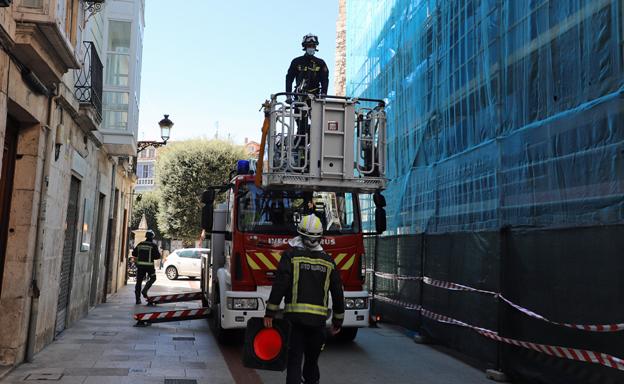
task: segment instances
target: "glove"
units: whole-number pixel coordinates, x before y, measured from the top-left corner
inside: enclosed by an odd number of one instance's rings
[[[332,318],[332,324],[334,328],[338,329],[342,327],[343,321],[344,320],[340,319]]]

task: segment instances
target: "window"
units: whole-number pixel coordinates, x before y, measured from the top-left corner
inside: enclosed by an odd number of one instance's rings
[[[103,93],[103,125],[104,129],[113,130],[127,130],[128,126],[128,108],[129,92],[113,92],[107,91]]]
[[[28,8],[42,8],[43,6],[43,0],[22,0],[21,6]]]
[[[195,251],[191,250],[186,250],[182,251],[179,251],[178,253],[179,257],[186,258],[194,258]]]
[[[131,22],[115,21],[109,21],[108,48],[106,70],[106,85],[127,87],[129,84],[130,49],[131,27]]]
[[[264,191],[250,183],[239,187],[237,206],[238,218],[238,228],[243,232],[266,233],[296,233],[296,226],[303,215],[314,214],[320,219],[323,225],[325,234],[330,235],[350,234],[359,232],[359,218],[355,204],[357,197],[351,193],[335,192],[321,192],[307,193],[295,191]]]
[[[67,37],[71,40],[72,45],[76,45],[77,26],[78,10],[79,0],[66,0],[66,11],[65,30]]]
[[[142,178],[153,178],[153,171],[154,165],[152,164],[143,164],[142,168],[142,172],[140,174]]]

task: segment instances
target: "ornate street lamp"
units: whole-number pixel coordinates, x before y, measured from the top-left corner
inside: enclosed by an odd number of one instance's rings
[[[160,128],[162,142],[152,141],[137,141],[137,154],[149,147],[153,147],[155,148],[160,147],[166,145],[168,140],[170,139],[170,134],[172,126],[173,128],[174,123],[169,119],[169,115],[165,114],[163,119],[158,123]]]

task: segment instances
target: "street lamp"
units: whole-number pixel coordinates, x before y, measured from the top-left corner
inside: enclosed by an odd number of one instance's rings
[[[166,145],[168,140],[170,139],[170,135],[171,129],[174,124],[169,118],[169,115],[165,114],[163,119],[159,121],[159,125],[161,133],[162,142],[152,141],[137,141],[137,154],[149,147],[153,147],[155,148],[160,147]]]

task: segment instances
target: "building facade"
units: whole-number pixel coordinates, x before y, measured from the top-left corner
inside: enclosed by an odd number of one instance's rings
[[[140,50],[143,27],[143,4],[140,0],[126,1],[87,2],[76,0],[15,0],[10,6],[0,8],[0,75],[3,80],[0,89],[0,138],[4,143],[0,184],[1,217],[0,230],[0,268],[1,272],[0,313],[0,365],[11,366],[29,359],[95,305],[106,300],[106,296],[125,284],[125,268],[132,189],[136,179],[131,170],[132,157],[136,154],[136,115],[128,125],[131,135],[103,128],[103,118],[109,119],[110,104],[103,91],[116,80],[107,78],[115,66],[120,69],[124,65],[108,58],[112,39],[109,30],[110,21],[131,21],[131,42]],[[127,74],[133,78],[132,97],[138,101],[140,59],[134,56]],[[117,12],[119,8],[126,9],[125,19]]]
[[[459,293],[426,284],[424,277],[461,284],[502,295],[524,308],[561,323],[608,324],[624,320],[624,310],[618,304],[622,276],[612,271],[624,268],[620,252],[624,230],[624,151],[623,88],[624,84],[623,0],[547,0],[523,1],[469,0],[347,0],[344,12],[346,19],[346,94],[387,100],[387,167],[389,182],[386,194],[388,232],[367,248],[371,270],[368,278],[377,298],[374,308],[384,317],[417,329],[491,367],[532,382],[600,383],[624,381],[621,372],[600,364],[581,363],[491,341],[466,328],[443,324],[413,308],[422,308],[516,340],[567,346],[600,352],[623,358],[621,347],[624,335],[611,333],[603,338],[587,332],[571,333],[564,327],[537,320],[497,299],[478,293]]]
[[[137,180],[135,188],[136,193],[148,192],[156,189],[155,176],[155,169],[158,151],[158,149],[153,147],[148,147],[139,153],[138,152],[136,170]]]

